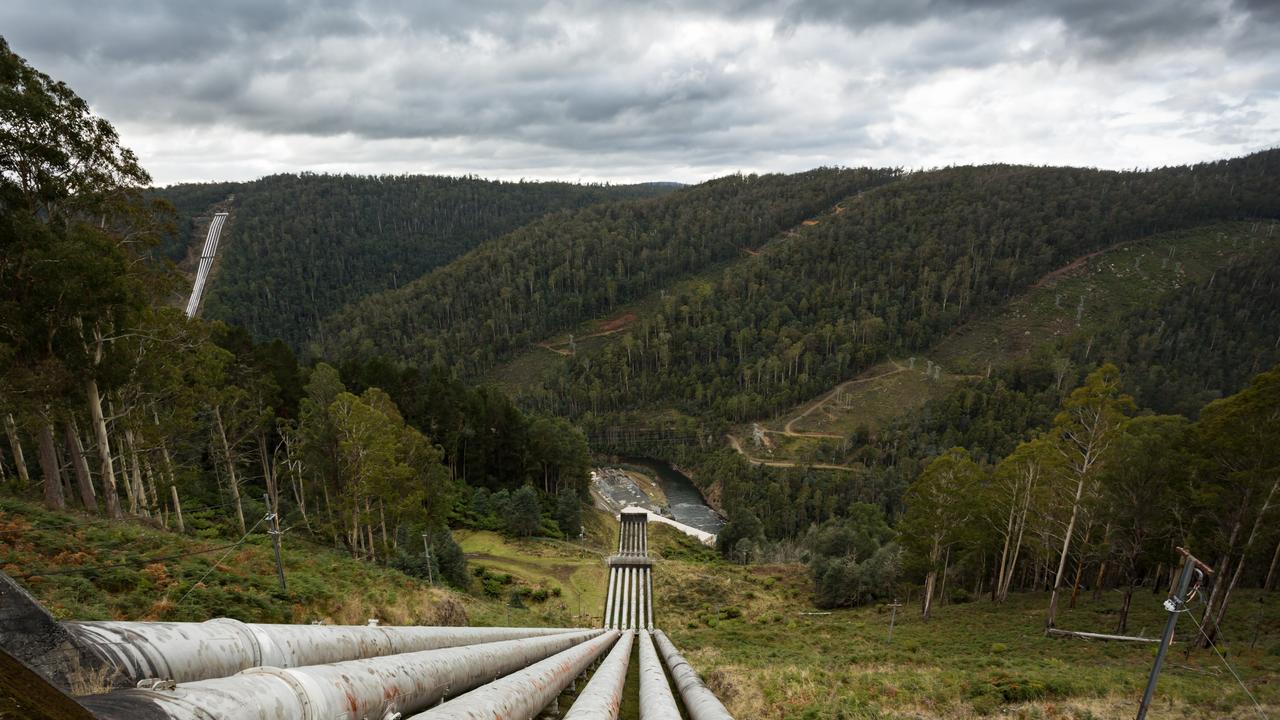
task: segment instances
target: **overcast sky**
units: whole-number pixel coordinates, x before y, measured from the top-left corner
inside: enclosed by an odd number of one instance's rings
[[[1280,0],[707,0],[688,2],[494,0],[369,2],[274,2],[266,0],[6,0],[0,4],[0,34],[38,69],[67,82],[115,125],[158,182],[251,178],[280,171],[477,174],[485,177],[620,181],[667,180],[694,182],[735,171],[795,171],[819,165],[892,165],[910,168],[997,161],[1124,168],[1168,165],[1234,156],[1280,144]]]

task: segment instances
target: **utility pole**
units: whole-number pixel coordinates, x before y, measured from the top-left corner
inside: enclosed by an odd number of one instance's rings
[[[263,499],[268,511],[268,517],[271,521],[271,525],[268,532],[272,537],[274,554],[279,584],[282,591],[287,592],[287,585],[282,561],[281,550],[281,535],[278,514],[273,510],[268,495],[264,494]]]
[[[896,618],[896,612],[902,605],[896,597],[893,602],[894,603],[889,604],[891,611],[891,616],[889,628],[887,642],[891,643],[893,634],[894,626]]]
[[[429,584],[434,585],[434,576],[432,566],[432,559],[430,546],[428,540],[428,534],[424,532],[422,536],[424,544],[424,551],[426,558]]]
[[[1172,640],[1179,614],[1185,610],[1187,597],[1193,575],[1200,575],[1197,584],[1213,571],[1183,548],[1177,547],[1177,551],[1184,556],[1184,562],[1175,593],[1165,601],[1164,606],[1168,612],[1168,620],[1153,665],[1152,670],[1137,715],[1137,720],[1144,720],[1151,705],[1158,677],[1168,648]]]

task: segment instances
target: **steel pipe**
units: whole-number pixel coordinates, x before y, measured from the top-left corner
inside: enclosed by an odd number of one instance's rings
[[[653,596],[653,588],[651,568],[646,568],[645,570],[646,582],[650,599],[650,603],[648,607],[648,618],[647,626],[651,631],[654,627]]]
[[[638,597],[639,601],[636,616],[637,619],[635,627],[638,629],[644,629],[645,625],[646,607],[649,601],[646,591],[646,585],[644,581],[645,568],[637,568]]]
[[[609,566],[608,585],[606,604],[604,612],[603,626],[610,629],[614,602],[617,576],[616,568]]]
[[[465,692],[604,634],[604,630],[589,630],[548,636],[426,651],[290,669],[257,667],[233,676],[179,684],[171,689],[128,689],[81,699],[81,703],[103,720],[135,720],[157,718],[168,720],[350,720],[379,719],[421,711],[448,697]]]
[[[618,716],[631,653],[634,642],[634,633],[622,633],[618,641],[571,706],[564,720],[615,720]]]
[[[681,717],[669,684],[657,655],[649,632],[642,630],[639,634],[639,716],[640,720],[677,720]]]
[[[683,702],[691,720],[734,720],[719,700],[706,686],[698,675],[661,630],[654,633],[658,650],[680,693]]]
[[[631,568],[623,568],[624,590],[624,601],[620,618],[619,629],[629,629],[630,608],[632,600],[632,585],[631,576],[628,570]]]
[[[231,619],[221,618],[199,623],[159,622],[66,622],[61,624],[77,646],[103,659],[132,684],[152,678],[184,682],[228,676],[252,667],[265,666],[289,668],[483,643],[545,636],[574,631],[569,629],[523,628],[328,626],[274,624],[247,624]]]
[[[631,568],[631,629],[635,630],[640,628],[640,601],[644,599],[644,594],[640,590],[640,568]]]
[[[580,674],[615,643],[621,633],[609,632],[536,663],[422,713],[412,716],[409,720],[493,720],[499,718],[533,718],[545,708]]]

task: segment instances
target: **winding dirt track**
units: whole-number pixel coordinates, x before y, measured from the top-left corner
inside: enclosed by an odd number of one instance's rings
[[[802,463],[779,460],[768,460],[754,457],[748,454],[742,446],[738,438],[732,435],[725,435],[733,449],[743,456],[747,461],[753,464],[771,467],[794,467],[853,472],[860,472],[862,469],[851,466],[817,463]]]
[[[894,369],[871,377],[857,378],[839,384],[825,395],[813,402],[805,409],[786,423],[782,434],[793,437],[810,437],[843,439],[842,435],[814,432],[798,432],[794,430],[793,425],[804,418],[836,397],[845,389],[854,385],[865,383],[903,372],[908,369],[891,359],[888,361],[894,365]]]

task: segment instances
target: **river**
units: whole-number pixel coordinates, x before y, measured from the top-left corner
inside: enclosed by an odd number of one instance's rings
[[[656,478],[658,486],[666,497],[666,507],[659,507],[634,485],[606,484],[597,488],[616,502],[641,506],[677,521],[712,534],[717,534],[726,522],[709,507],[698,489],[688,477],[664,461],[646,457],[624,456],[619,458],[621,465],[627,468],[640,470],[650,477]]]

